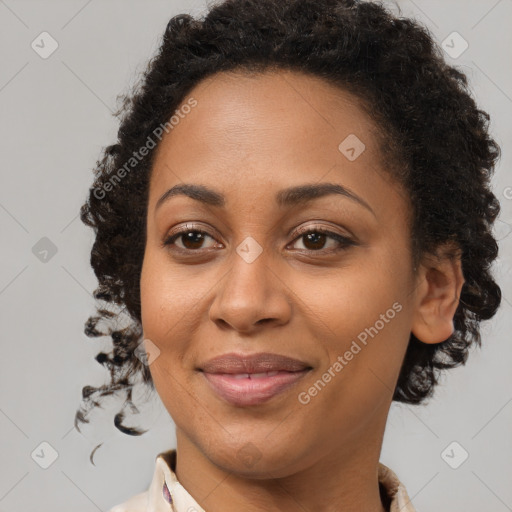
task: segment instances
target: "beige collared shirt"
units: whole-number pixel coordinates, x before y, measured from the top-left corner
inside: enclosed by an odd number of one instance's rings
[[[132,497],[123,503],[113,507],[107,512],[206,512],[178,481],[175,474],[176,454],[176,448],[165,452],[159,453],[156,458],[154,474],[149,489]],[[380,483],[391,500],[389,512],[416,512],[410,501],[405,488],[396,475],[391,469],[379,462],[378,477]]]

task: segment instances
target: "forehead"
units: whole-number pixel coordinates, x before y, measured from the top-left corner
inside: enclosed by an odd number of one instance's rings
[[[209,77],[198,84],[185,98],[182,105],[193,99],[196,103],[162,139],[155,157],[150,189],[159,191],[181,181],[186,182],[208,183],[227,190],[239,187],[244,183],[252,190],[278,183],[282,186],[320,180],[326,175],[330,179],[341,176],[348,187],[363,189],[369,187],[381,169],[380,134],[377,127],[362,108],[361,101],[352,94],[317,77],[287,70],[275,70],[263,73],[221,72]]]
[[[306,135],[312,142],[331,133],[341,137],[348,130],[357,131],[371,146],[373,137],[378,130],[363,110],[362,100],[346,90],[331,84],[318,77],[287,70],[274,70],[266,72],[252,73],[238,71],[220,72],[201,81],[182,102],[182,106],[193,97],[197,104],[189,113],[180,116],[179,125],[173,127],[165,138],[190,137],[190,131],[199,132],[203,141],[225,137],[224,143],[234,142],[243,143],[242,138],[249,134],[268,134],[274,136],[278,142],[292,140],[294,135]],[[280,132],[281,128],[286,128],[286,132]],[[176,137],[169,137],[173,132]]]

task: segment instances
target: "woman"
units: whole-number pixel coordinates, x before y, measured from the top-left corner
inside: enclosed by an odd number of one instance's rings
[[[184,14],[170,20],[159,51],[133,94],[124,102],[117,143],[106,148],[80,217],[97,233],[90,260],[100,283],[95,297],[124,308],[132,324],[100,330],[98,321],[116,317],[105,307],[85,327],[89,336],[112,335],[113,352],[96,356],[112,372],[109,385],[83,388],[87,406],[77,412],[77,421],[87,421],[88,407],[112,392],[126,391],[125,407],[115,418],[116,427],[129,434],[141,434],[123,423],[127,406],[133,408],[131,389],[137,376],[158,393],[176,426],[177,449],[158,454],[151,487],[111,511],[355,511],[411,511],[415,510],[398,475],[378,461],[391,401],[419,404],[432,395],[440,371],[465,363],[470,345],[480,343],[479,324],[496,313],[502,296],[488,269],[499,251],[491,229],[500,209],[489,183],[500,150],[487,131],[488,114],[478,109],[466,88],[466,77],[443,60],[427,31],[412,20],[396,18],[376,3],[347,0],[227,0],[211,8],[201,21]]]

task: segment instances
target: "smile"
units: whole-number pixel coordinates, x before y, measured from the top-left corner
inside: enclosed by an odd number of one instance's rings
[[[202,372],[212,390],[219,396],[232,405],[239,406],[249,406],[261,404],[267,401],[288,389],[305,376],[311,369],[305,369],[300,371],[273,371],[253,373],[208,373]]]

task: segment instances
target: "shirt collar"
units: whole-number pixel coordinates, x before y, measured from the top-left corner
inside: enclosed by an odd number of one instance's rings
[[[157,454],[153,478],[147,494],[148,502],[147,512],[206,512],[179,482],[174,471],[176,467],[176,448]],[[409,498],[405,488],[396,475],[390,468],[379,462],[378,467],[378,479],[385,490],[390,499],[390,512],[416,512]],[[165,498],[165,485],[169,491],[171,503]]]

